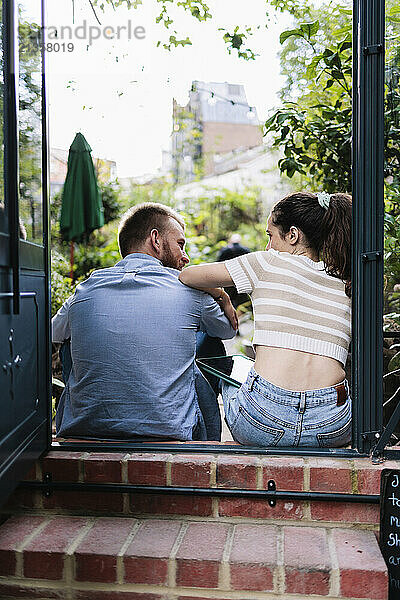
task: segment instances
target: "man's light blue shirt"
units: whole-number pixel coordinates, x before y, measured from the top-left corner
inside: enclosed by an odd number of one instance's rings
[[[196,332],[202,330],[214,337],[231,338],[235,333],[221,309],[209,294],[186,287],[178,279],[179,271],[165,267],[157,258],[141,253],[132,253],[112,267],[96,271],[84,282],[78,285],[74,295],[67,300],[52,321],[54,343],[71,339],[72,369],[57,411],[57,434],[61,436],[91,436],[103,438],[128,438],[134,436],[146,436],[190,440],[200,417],[195,385],[195,366]]]

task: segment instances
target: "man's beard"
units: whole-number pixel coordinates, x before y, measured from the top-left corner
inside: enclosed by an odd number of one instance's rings
[[[163,257],[162,255],[161,261],[163,265],[163,266],[176,269],[178,270],[182,270],[182,267],[180,259],[173,256],[170,245],[167,241],[164,246]]]

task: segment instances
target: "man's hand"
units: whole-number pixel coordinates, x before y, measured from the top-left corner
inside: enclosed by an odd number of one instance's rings
[[[238,318],[236,310],[233,306],[229,296],[223,288],[203,288],[203,292],[204,291],[212,296],[213,298],[219,305],[225,314],[234,330],[237,331],[238,329]]]
[[[237,313],[232,303],[228,294],[223,290],[222,290],[220,298],[217,301],[223,311],[230,322],[232,326],[235,330],[238,330],[238,318]]]

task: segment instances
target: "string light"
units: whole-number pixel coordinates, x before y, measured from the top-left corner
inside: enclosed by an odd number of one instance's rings
[[[214,106],[217,102],[217,99],[215,97],[214,92],[211,92],[211,95],[209,99],[208,98],[208,103],[210,106]]]
[[[191,92],[203,92],[211,94],[207,101],[210,106],[214,106],[217,102],[217,99],[221,101],[228,102],[233,106],[242,106],[248,108],[248,111],[246,115],[249,120],[256,119],[255,108],[256,107],[250,106],[246,103],[241,102],[232,100],[207,89],[201,88],[195,87],[197,86],[192,85]]]

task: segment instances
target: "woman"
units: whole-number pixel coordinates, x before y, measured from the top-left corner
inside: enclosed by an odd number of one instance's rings
[[[191,287],[208,290],[219,300],[224,297],[223,291],[215,287],[235,285],[239,293],[246,292],[251,296],[254,312],[254,344],[256,355],[254,367],[240,390],[224,383],[222,392],[227,423],[235,440],[243,444],[266,446],[338,447],[348,444],[351,438],[351,401],[344,370],[350,340],[351,318],[351,197],[345,194],[310,193],[302,192],[288,195],[275,205],[267,222],[268,244],[265,251],[251,253],[224,262],[185,268],[178,278]]]

